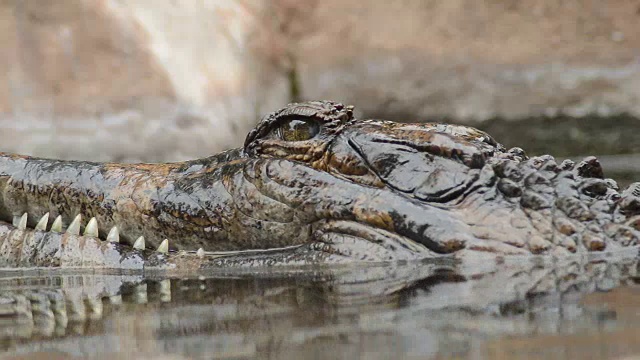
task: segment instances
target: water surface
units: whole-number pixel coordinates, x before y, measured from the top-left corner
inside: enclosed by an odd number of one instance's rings
[[[159,273],[135,274],[106,274],[64,271],[0,272],[0,346],[6,357],[14,359],[93,358],[203,358],[265,359],[336,358],[350,359],[423,358],[606,358],[640,354],[640,280],[637,248],[623,253],[557,260],[545,257],[496,259],[491,256],[462,264],[451,261],[380,264],[363,266],[215,272],[166,277]]]

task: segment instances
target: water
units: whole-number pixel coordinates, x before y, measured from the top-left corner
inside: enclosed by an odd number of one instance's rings
[[[92,274],[57,271],[5,272],[0,274],[0,347],[11,359],[92,358],[203,358],[263,359],[338,358],[350,359],[423,358],[540,358],[613,357],[640,353],[640,276],[636,249],[623,253],[589,258],[577,257],[559,260],[544,257],[497,260],[489,257],[462,264],[451,261],[386,264],[347,267],[282,269],[277,271],[231,271],[166,277],[161,274]]]

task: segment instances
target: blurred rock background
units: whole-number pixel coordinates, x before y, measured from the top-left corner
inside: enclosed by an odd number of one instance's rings
[[[396,1],[280,0],[0,0],[0,150],[41,156],[108,161],[170,161],[204,156],[241,144],[246,133],[262,115],[295,100],[332,99],[356,105],[360,116],[385,118],[402,121],[444,121],[469,123],[492,132],[501,143],[520,146],[533,153],[546,152],[559,155],[640,153],[640,121],[640,0],[400,0]]]

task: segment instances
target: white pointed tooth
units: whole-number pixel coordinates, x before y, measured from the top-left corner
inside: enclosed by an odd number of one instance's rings
[[[36,226],[35,225],[35,230],[46,231],[47,226],[48,224],[49,214],[48,212],[44,214],[38,222]]]
[[[58,233],[62,232],[62,218],[60,214],[59,216],[57,216],[52,225],[50,230],[53,232],[57,232]]]
[[[136,249],[141,250],[145,250],[146,246],[145,244],[145,240],[144,236],[140,236],[134,243],[133,248]]]
[[[117,227],[115,226],[113,226],[109,232],[106,239],[109,242],[115,243],[119,243],[120,242],[119,235],[119,231]]]
[[[156,251],[162,253],[167,254],[169,250],[169,244],[168,239],[164,239],[158,247]]]
[[[97,221],[95,217],[92,217],[87,224],[85,228],[84,233],[85,236],[94,237],[98,237],[98,225]]]
[[[24,213],[19,219],[16,227],[19,229],[23,230],[26,229],[27,224],[27,220],[28,216],[27,213]]]
[[[196,253],[196,254],[198,257],[203,258],[205,256],[205,252],[203,248],[199,248]]]
[[[71,223],[67,229],[67,233],[74,235],[79,235],[80,231],[81,219],[81,214],[78,214]]]

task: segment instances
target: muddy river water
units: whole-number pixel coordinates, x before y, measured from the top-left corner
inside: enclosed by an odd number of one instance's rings
[[[244,359],[338,359],[436,358],[503,359],[531,358],[550,359],[625,358],[640,354],[640,276],[637,248],[624,253],[562,259],[540,257],[498,259],[489,257],[462,264],[449,261],[367,265],[325,268],[296,268],[274,271],[228,271],[165,277],[161,274],[117,274],[38,271],[0,273],[0,348],[8,359],[108,358],[213,359],[223,358]]]

